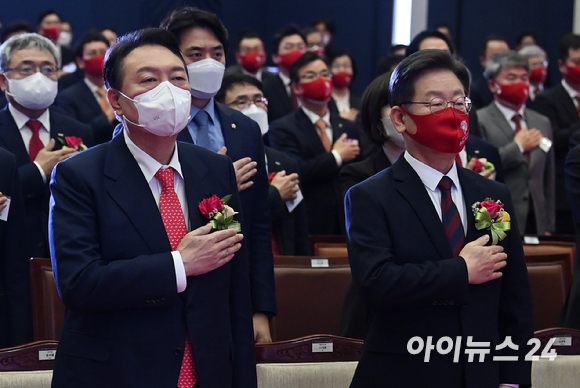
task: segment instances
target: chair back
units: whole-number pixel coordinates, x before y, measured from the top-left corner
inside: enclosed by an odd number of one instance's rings
[[[534,330],[546,329],[557,326],[560,314],[566,298],[565,267],[564,259],[548,262],[528,263],[527,267],[531,285],[532,291],[534,310]]]
[[[23,371],[46,370],[50,370],[54,368],[54,360],[58,343],[57,341],[48,340],[46,341],[39,341],[25,344],[9,348],[0,349],[0,372],[13,371]]]
[[[59,340],[64,326],[65,309],[56,286],[53,273],[51,260],[47,258],[31,258],[30,263],[32,290],[33,316],[33,332],[35,341],[48,340]]]

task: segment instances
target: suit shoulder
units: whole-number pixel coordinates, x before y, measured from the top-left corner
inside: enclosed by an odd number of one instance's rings
[[[270,130],[280,128],[287,128],[290,126],[294,126],[296,122],[296,111],[289,113],[273,121],[270,125]]]
[[[253,120],[239,111],[231,108],[224,104],[215,102],[217,107],[220,115],[220,120],[225,115],[229,117],[234,121],[236,125],[235,129],[257,128],[259,132],[258,124]]]
[[[51,108],[50,110],[51,120],[60,125],[65,126],[69,129],[73,128],[76,129],[82,129],[80,130],[91,132],[91,128],[90,126],[70,117]]]
[[[84,80],[82,80],[75,83],[58,93],[57,99],[60,98],[69,98],[78,96],[83,90],[83,88],[89,89],[88,88],[85,83]]]
[[[226,155],[218,154],[212,151],[208,150],[204,148],[191,143],[181,141],[177,141],[179,152],[180,158],[183,156],[187,158],[190,157],[194,157],[200,160],[201,162],[210,164],[215,163],[232,163],[230,158]]]
[[[547,126],[550,126],[550,121],[548,117],[540,113],[535,110],[527,108],[525,112],[529,115],[530,119],[540,122]]]

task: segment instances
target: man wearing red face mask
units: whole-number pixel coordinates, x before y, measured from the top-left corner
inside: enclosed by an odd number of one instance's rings
[[[237,64],[228,66],[225,71],[224,76],[236,74],[244,74],[252,76],[262,82],[269,77],[275,77],[275,74],[268,72],[264,66],[266,59],[266,54],[263,42],[259,35],[255,32],[250,30],[243,30],[238,36],[236,44],[235,55]]]
[[[278,77],[265,78],[263,81],[264,97],[269,101],[268,112],[269,123],[290,113],[297,108],[297,101],[291,90],[290,70],[292,66],[306,51],[307,47],[305,38],[297,25],[288,25],[280,30],[273,38],[272,47],[272,59],[279,69]]]
[[[530,91],[529,96],[528,105],[533,108],[533,104],[530,105],[529,103],[534,101],[538,95],[544,91],[544,84],[546,81],[548,65],[547,56],[544,50],[540,47],[536,45],[529,45],[522,48],[517,53],[527,59],[530,69],[529,81],[530,85]]]
[[[271,123],[268,135],[270,144],[274,148],[291,154],[298,160],[301,173],[302,188],[307,211],[309,234],[344,234],[344,213],[339,181],[339,171],[343,165],[357,159],[360,152],[357,129],[354,123],[330,112],[327,106],[333,90],[329,68],[322,58],[313,52],[307,52],[291,68],[292,91],[301,100],[301,108]]]
[[[63,90],[57,97],[56,106],[60,111],[77,120],[91,126],[96,145],[111,140],[114,129],[117,124],[116,116],[106,97],[106,91],[103,78],[103,69],[104,57],[109,47],[109,42],[101,33],[93,32],[84,36],[76,48],[76,59],[78,67],[84,71],[84,79]]]
[[[56,44],[62,30],[61,28],[62,18],[60,14],[53,10],[46,10],[38,17],[38,33],[49,39]],[[74,61],[74,54],[69,48],[57,45],[59,57],[59,61],[61,64],[61,68]]]
[[[526,107],[529,90],[529,67],[526,59],[513,51],[507,51],[496,55],[488,61],[485,72],[490,90],[494,96],[494,102],[477,112],[482,137],[498,147],[504,172],[504,180],[514,200],[515,214],[521,234],[545,235],[555,231],[555,186],[554,153],[552,149],[552,129],[548,118]]]

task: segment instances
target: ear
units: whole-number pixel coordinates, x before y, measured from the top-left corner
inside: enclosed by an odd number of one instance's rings
[[[75,61],[79,69],[84,69],[85,65],[84,60],[83,61],[82,57],[76,57]]]
[[[6,77],[4,73],[0,73],[0,88],[2,91],[6,91],[8,87],[8,82]]]
[[[123,115],[123,111],[120,102],[119,104],[119,99],[122,97],[118,91],[114,89],[110,88],[109,88],[107,92],[107,97],[110,104],[113,109],[118,116],[122,116]]]
[[[299,83],[295,82],[292,82],[290,86],[291,86],[292,92],[297,96],[302,96],[302,95],[304,92],[302,87]]]
[[[391,108],[390,116],[391,120],[395,128],[399,133],[403,133],[407,131],[408,127],[408,120],[411,120],[399,106],[395,106]]]
[[[487,60],[485,56],[480,56],[479,58],[481,66],[485,69]]]
[[[558,62],[558,67],[560,71],[563,75],[565,75],[567,74],[567,70],[566,66],[565,61],[563,61],[559,59]]]
[[[488,80],[488,86],[491,92],[495,95],[498,91],[497,82],[496,84],[495,80]]]
[[[280,56],[276,54],[272,54],[272,58],[273,62],[277,65],[279,65],[281,61]]]

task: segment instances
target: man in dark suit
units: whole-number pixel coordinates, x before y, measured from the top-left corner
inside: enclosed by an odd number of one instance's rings
[[[54,100],[57,90],[56,47],[48,39],[36,34],[21,34],[13,37],[3,45],[0,55],[0,67],[4,72],[0,74],[0,88],[4,91],[9,102],[8,106],[0,112],[0,145],[14,154],[19,173],[26,210],[27,228],[30,238],[29,256],[48,257],[48,238],[47,231],[49,192],[48,181],[53,168],[56,164],[77,152],[74,147],[64,147],[60,142],[71,136],[80,138],[86,146],[93,146],[93,139],[90,127],[49,109]]]
[[[14,155],[0,147],[0,202],[0,348],[4,348],[19,345],[32,341],[32,321],[30,289],[30,273],[26,249],[27,245],[24,212],[24,204],[18,178],[18,171],[15,164]]]
[[[564,36],[560,41],[558,53],[558,66],[563,77],[561,82],[538,96],[534,101],[533,108],[550,119],[554,135],[554,145],[556,180],[556,233],[574,234],[573,221],[565,185],[564,167],[569,148],[580,143],[580,138],[576,139],[572,137],[580,128],[580,120],[578,99],[580,95],[580,69],[580,35],[570,33]]]
[[[299,190],[299,182],[298,163],[291,156],[270,147],[265,147],[266,167],[270,182],[269,191],[269,202],[272,221],[272,231],[273,253],[284,255],[311,255],[311,250],[308,236],[306,212],[304,201],[294,204]],[[225,77],[220,90],[216,96],[216,101],[223,103],[232,108],[240,111],[257,122],[260,126],[263,136],[268,132],[267,111],[267,102],[263,95],[261,82],[248,75],[238,74]]]
[[[268,113],[269,123],[292,112],[297,108],[295,96],[293,98],[291,87],[290,70],[292,66],[300,56],[306,52],[306,41],[298,26],[292,24],[284,27],[274,36],[272,43],[272,59],[279,69],[278,75],[274,77],[268,77],[263,79],[263,86],[264,94],[269,102],[269,109]]]
[[[471,85],[470,96],[474,110],[480,109],[489,105],[494,100],[493,95],[488,86],[487,78],[483,75],[474,80]],[[480,65],[485,70],[487,61],[492,58],[496,54],[509,50],[509,45],[506,39],[499,35],[494,34],[487,36],[482,45],[480,51]]]
[[[394,73],[390,89],[392,110],[390,116],[397,131],[404,134],[407,150],[393,166],[355,186],[347,193],[346,200],[349,255],[354,279],[363,288],[370,311],[369,327],[361,358],[350,387],[419,387],[436,385],[448,387],[486,387],[529,386],[531,382],[531,363],[524,361],[527,341],[532,337],[532,299],[517,222],[513,221],[506,237],[497,245],[485,246],[490,241],[489,230],[476,230],[472,205],[486,199],[501,200],[507,212],[514,212],[510,195],[506,187],[465,169],[457,168],[454,158],[469,134],[463,122],[467,116],[467,107],[462,101],[468,94],[469,76],[465,67],[440,50],[422,50],[403,60]],[[482,360],[469,360],[467,354],[475,341],[488,352]],[[517,361],[499,362],[492,357],[500,355],[516,356]],[[452,342],[446,354],[435,349],[447,340]],[[505,346],[506,339],[518,347],[516,351]],[[496,347],[503,343],[501,353]]]
[[[107,100],[102,73],[104,57],[109,46],[109,42],[101,33],[91,32],[83,37],[76,47],[76,57],[77,65],[84,73],[83,79],[58,94],[55,104],[57,109],[68,116],[91,126],[96,144],[100,144],[111,140],[114,128],[117,124],[115,114]]]
[[[56,282],[66,308],[65,328],[60,340],[52,387],[144,387],[256,387],[247,250],[239,244],[243,237],[232,228],[211,233],[212,227],[197,205],[211,193],[221,197],[232,194],[228,205],[237,211],[243,234],[249,225],[244,222],[234,171],[229,159],[193,145],[176,142],[177,135],[189,118],[190,97],[187,71],[177,43],[171,34],[161,29],[146,29],[122,37],[108,55],[104,72],[109,101],[123,122],[124,130],[111,141],[59,164],[52,175],[51,248]],[[142,83],[143,76],[155,81]]]
[[[269,209],[265,206],[268,202],[268,183],[265,166],[263,145],[258,124],[241,113],[215,101],[214,96],[219,91],[225,67],[225,51],[227,47],[227,31],[217,16],[209,12],[190,7],[184,7],[176,10],[163,21],[161,25],[177,37],[186,62],[190,79],[192,96],[191,119],[186,130],[180,133],[178,140],[193,143],[216,152],[225,153],[233,160],[245,218],[249,233],[244,242],[250,253],[250,270],[255,332],[257,342],[271,342],[268,319],[276,314],[276,309]]]
[[[357,129],[354,123],[329,112],[328,104],[332,91],[332,83],[328,66],[321,57],[309,51],[296,61],[290,74],[293,92],[301,101],[303,107],[271,123],[268,136],[270,144],[273,148],[289,153],[298,160],[302,178],[301,179],[308,220],[309,234],[344,234],[344,214],[339,179],[340,168],[345,164],[355,160],[360,152]]]

